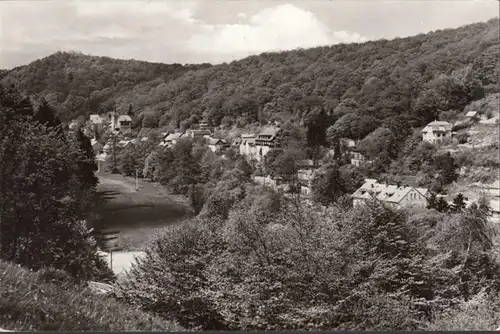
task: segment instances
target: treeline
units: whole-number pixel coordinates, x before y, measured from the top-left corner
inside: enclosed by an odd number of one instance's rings
[[[114,278],[105,261],[97,255],[97,247],[86,221],[95,201],[95,189],[98,181],[94,174],[96,167],[90,140],[79,131],[69,134],[64,132],[54,110],[44,101],[35,109],[29,100],[11,89],[0,88],[0,259],[35,270],[51,268],[66,271],[77,281],[85,281],[89,279],[108,280]]]
[[[498,19],[483,23],[479,23],[456,29],[451,29],[388,41],[382,40],[358,44],[347,44],[256,55],[237,61],[187,73],[175,80],[165,81],[152,86],[148,83],[139,85],[133,90],[116,96],[117,103],[124,111],[131,103],[134,109],[157,117],[159,126],[168,125],[186,127],[205,116],[212,125],[244,125],[256,122],[265,123],[269,120],[305,120],[323,110],[332,117],[332,122],[349,112],[354,111],[360,115],[368,115],[379,120],[394,119],[401,122],[421,124],[436,118],[441,110],[461,111],[468,101],[479,98],[484,92],[494,92],[497,83],[496,46],[499,42]]]
[[[73,52],[58,52],[52,55],[35,61],[25,66],[18,67],[5,73],[0,73],[0,82],[8,86],[13,84],[24,94],[45,97],[49,104],[57,109],[62,120],[67,121],[82,116],[87,116],[92,113],[108,112],[114,109],[114,101],[117,95],[133,90],[136,85],[147,82],[151,84],[174,79],[188,71],[209,67],[209,64],[191,65],[151,63],[133,60],[119,60],[106,57],[91,56]]]
[[[74,117],[80,114],[110,109],[115,100],[118,110],[125,113],[131,110],[139,119],[138,125],[143,117],[153,118],[152,126],[170,125],[187,127],[205,115],[212,125],[243,125],[256,122],[264,123],[273,119],[290,120],[304,120],[310,115],[315,115],[321,109],[337,118],[352,110],[381,120],[392,119],[408,122],[407,117],[418,123],[433,120],[442,111],[460,111],[468,101],[479,98],[483,93],[494,92],[498,83],[497,46],[499,42],[498,19],[493,19],[485,23],[478,23],[454,29],[441,30],[411,37],[304,49],[275,53],[264,53],[226,64],[211,66],[207,64],[183,66],[119,60],[68,53],[58,53],[9,72],[2,81],[16,84],[26,93],[48,95],[51,103],[60,108],[65,117]]]

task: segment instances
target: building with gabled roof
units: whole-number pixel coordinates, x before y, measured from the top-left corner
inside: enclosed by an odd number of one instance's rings
[[[194,129],[190,129],[185,131],[185,136],[190,138],[195,139],[206,136],[211,136],[212,134],[210,130],[206,129],[202,129],[196,130]]]
[[[281,129],[277,127],[273,126],[268,126],[263,129],[260,133],[258,133],[254,140],[256,152],[255,158],[259,161],[262,161],[265,155],[272,149],[279,146],[278,140],[278,136],[281,131]]]
[[[441,142],[446,139],[451,139],[452,135],[452,124],[444,121],[433,121],[426,126],[422,131],[423,140],[431,143],[436,144]]]
[[[351,195],[353,199],[353,205],[359,205],[363,203],[367,200],[376,199],[392,207],[414,207],[425,208],[427,205],[428,190],[424,188],[416,188],[409,186],[401,186],[378,183],[377,180],[371,179],[365,179],[365,182],[355,193]]]
[[[184,136],[184,132],[175,132],[167,135],[164,139],[159,145],[161,147],[170,147],[174,145]]]
[[[240,140],[239,150],[240,154],[246,156],[250,158],[254,158],[256,154],[255,143],[256,134],[241,134]]]
[[[206,143],[209,148],[212,152],[219,152],[228,147],[229,146],[225,140],[217,138],[214,138],[210,136],[206,136]]]
[[[476,111],[470,111],[466,113],[465,118],[472,121],[478,121],[480,118],[480,116],[478,112]]]

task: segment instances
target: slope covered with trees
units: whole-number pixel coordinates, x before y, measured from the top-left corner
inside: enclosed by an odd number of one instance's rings
[[[169,80],[175,78],[188,71],[211,66],[207,64],[184,66],[180,64],[165,64],[131,60],[119,60],[106,57],[89,56],[80,53],[68,52],[59,52],[33,62],[26,66],[22,66],[0,75],[4,77],[1,81],[4,85],[15,85],[23,94],[34,95],[46,98],[49,103],[60,111],[62,118],[71,119],[83,115],[112,110],[114,106],[113,102],[116,95],[133,90],[136,85],[153,80]]]
[[[351,111],[382,119],[397,119],[396,124],[409,118],[419,123],[435,118],[441,111],[460,110],[469,102],[480,97],[483,93],[495,90],[498,78],[497,58],[499,38],[498,18],[486,22],[404,38],[303,49],[276,53],[264,53],[226,64],[190,66],[156,64],[136,61],[127,61],[69,53],[58,53],[11,71],[2,79],[2,83],[15,83],[25,93],[47,95],[50,103],[58,107],[62,114],[71,118],[81,114],[111,109],[114,101],[120,112],[130,111],[142,117],[144,113],[153,114],[159,121],[159,125],[186,125],[205,115],[213,125],[255,122],[264,122],[271,118],[297,119],[306,120],[322,109],[335,116],[330,122]]]
[[[397,115],[408,115],[423,121],[433,119],[442,110],[460,110],[471,100],[476,99],[483,94],[482,90],[490,91],[494,89],[498,76],[497,59],[499,38],[498,19],[487,22],[405,38],[373,41],[361,44],[345,44],[276,53],[264,53],[237,61],[187,73],[175,80],[163,82],[157,85],[146,83],[136,86],[134,90],[122,93],[115,100],[122,109],[132,103],[134,110],[143,111],[149,109],[161,116],[160,125],[164,124],[194,121],[196,116],[206,115],[213,125],[265,121],[271,118],[304,119],[316,110],[323,109],[337,118],[351,111],[368,114],[379,119],[392,118]]]

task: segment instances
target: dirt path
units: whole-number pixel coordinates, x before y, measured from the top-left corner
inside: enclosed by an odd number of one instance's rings
[[[120,231],[117,245],[127,251],[141,251],[147,246],[149,241],[161,233],[164,228],[179,223],[187,214],[187,206],[185,198],[171,194],[164,186],[139,179],[139,191],[135,190],[135,179],[113,174],[98,174],[100,181],[98,190],[101,200],[97,210],[101,218],[96,222],[104,227]]]

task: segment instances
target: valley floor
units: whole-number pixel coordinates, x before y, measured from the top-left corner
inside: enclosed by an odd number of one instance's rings
[[[124,251],[143,251],[150,240],[160,233],[167,226],[179,223],[185,217],[188,205],[185,198],[170,193],[167,188],[159,184],[139,179],[139,191],[135,190],[135,178],[127,177],[116,174],[108,174],[98,173],[99,180],[98,191],[101,199],[98,209],[99,219],[104,227],[120,231],[117,244]]]

